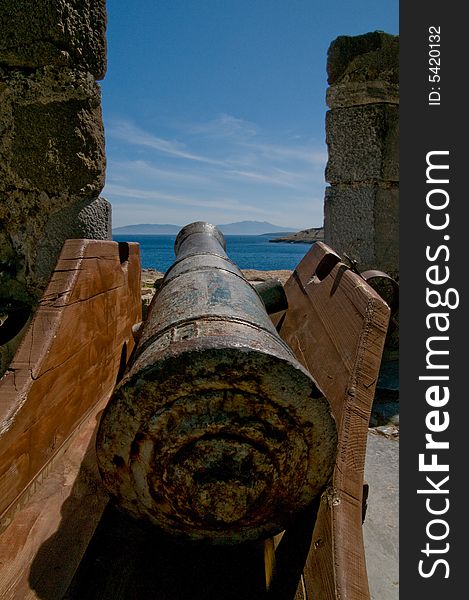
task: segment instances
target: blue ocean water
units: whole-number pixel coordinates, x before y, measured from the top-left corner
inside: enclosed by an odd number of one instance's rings
[[[273,236],[259,235],[225,235],[227,256],[235,262],[240,269],[277,270],[293,270],[311,247],[311,244],[301,243],[272,243],[268,241]],[[170,267],[175,258],[174,247],[175,235],[114,235],[113,239],[117,241],[138,242],[140,246],[141,264],[143,268],[153,268],[164,273]]]

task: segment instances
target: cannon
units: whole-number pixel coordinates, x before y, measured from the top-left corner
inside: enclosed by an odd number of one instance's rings
[[[278,335],[259,294],[227,256],[224,236],[214,225],[197,221],[183,228],[175,240],[175,261],[167,272],[151,304],[123,378],[117,385],[102,415],[96,442],[98,464],[102,479],[120,509],[134,517],[150,522],[164,532],[177,538],[226,545],[267,538],[285,529],[291,519],[322,493],[333,472],[337,446],[337,432],[328,401],[309,372],[298,362],[290,348]]]

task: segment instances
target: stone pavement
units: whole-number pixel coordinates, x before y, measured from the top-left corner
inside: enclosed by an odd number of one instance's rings
[[[398,562],[399,540],[399,523],[398,519],[399,497],[399,442],[398,437],[387,437],[379,432],[380,428],[384,433],[397,429],[393,427],[383,427],[375,429],[369,429],[365,469],[365,480],[369,485],[368,503],[364,525],[364,541],[371,600],[399,600],[399,566]]]

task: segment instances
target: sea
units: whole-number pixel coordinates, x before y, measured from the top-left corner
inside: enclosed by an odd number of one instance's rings
[[[293,270],[311,248],[311,244],[303,243],[269,242],[276,234],[271,235],[224,235],[226,242],[226,252],[229,258],[237,264],[238,268],[243,269],[272,270]],[[175,260],[174,245],[176,235],[139,235],[117,234],[112,237],[114,241],[138,242],[140,246],[141,264],[143,268],[152,268],[165,273]]]

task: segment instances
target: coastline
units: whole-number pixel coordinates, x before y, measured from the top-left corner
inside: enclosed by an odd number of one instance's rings
[[[314,227],[300,231],[281,237],[277,237],[269,239],[269,242],[274,243],[305,243],[312,244],[317,241],[324,241],[324,227]]]

